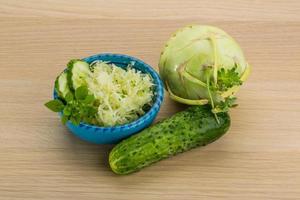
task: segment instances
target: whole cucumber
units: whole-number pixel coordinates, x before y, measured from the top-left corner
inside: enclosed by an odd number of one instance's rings
[[[192,106],[181,112],[177,113],[171,117],[164,120],[144,130],[143,131],[124,140],[113,148],[109,156],[109,162],[112,170],[117,174],[129,174],[160,160],[194,148],[198,146],[204,146],[218,139],[229,129],[230,123],[230,118],[228,113],[218,113],[219,122],[218,124],[209,106]]]

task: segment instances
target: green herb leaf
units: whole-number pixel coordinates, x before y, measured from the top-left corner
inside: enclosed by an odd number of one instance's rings
[[[79,115],[74,115],[73,117],[72,115],[70,119],[73,124],[77,126],[80,124],[80,120],[81,120]]]
[[[221,91],[225,91],[234,86],[238,86],[242,84],[242,80],[241,82],[240,77],[238,73],[237,71],[236,73],[237,67],[238,66],[236,66],[231,69],[226,70],[223,68],[221,68],[218,72],[218,78],[217,85],[217,89]]]
[[[61,122],[64,124],[66,124],[68,120],[68,117],[65,115],[63,115],[61,119]]]
[[[229,110],[229,108],[235,107],[238,105],[234,102],[236,101],[236,97],[226,97],[228,98],[224,98],[226,99],[220,103],[213,109],[212,110],[213,113],[215,113],[228,112]]]
[[[45,104],[46,107],[54,112],[61,112],[64,108],[64,104],[62,103],[63,102],[57,99],[54,100],[52,100],[46,103]]]
[[[92,117],[90,116],[94,116],[97,112],[98,111],[97,108],[90,106],[91,107],[87,107],[86,112],[87,110],[87,116]]]
[[[72,107],[69,105],[65,106],[65,107],[63,111],[63,114],[66,116],[70,116],[72,112]]]
[[[66,102],[68,102],[68,103],[72,101],[74,99],[74,95],[70,92],[68,92],[65,97]]]
[[[84,98],[83,103],[88,104],[94,103],[93,102],[95,99],[94,95],[87,95],[85,99]]]
[[[77,100],[84,100],[88,94],[88,90],[87,86],[82,86],[78,87],[75,91],[75,96]]]
[[[235,103],[237,98],[235,97],[228,97],[225,99],[225,103],[228,107],[232,108],[230,107],[235,107],[238,105]]]

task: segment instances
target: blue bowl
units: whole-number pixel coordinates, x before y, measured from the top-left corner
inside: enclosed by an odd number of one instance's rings
[[[149,126],[153,121],[157,115],[160,109],[161,104],[163,100],[164,94],[163,84],[159,76],[155,70],[150,66],[142,61],[136,58],[130,56],[119,54],[105,53],[91,56],[83,59],[85,62],[91,63],[97,60],[106,61],[114,64],[119,67],[125,68],[130,63],[134,62],[133,68],[134,68],[144,73],[150,74],[153,79],[155,86],[155,91],[154,102],[150,110],[138,119],[128,124],[110,127],[101,127],[84,123],[82,122],[77,126],[68,121],[66,125],[71,132],[83,140],[93,143],[100,144],[111,144],[116,143],[123,139],[128,137],[136,133]],[[58,98],[58,97],[54,89],[54,98]]]

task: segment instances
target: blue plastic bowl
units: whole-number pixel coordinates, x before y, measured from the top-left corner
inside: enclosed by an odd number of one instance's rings
[[[114,64],[120,67],[125,68],[130,63],[134,63],[133,67],[141,72],[150,74],[152,76],[155,86],[155,90],[154,103],[150,110],[138,119],[128,124],[110,127],[101,127],[84,123],[82,122],[77,126],[68,121],[66,125],[71,132],[83,140],[93,143],[100,144],[111,144],[116,143],[123,139],[128,137],[136,133],[149,126],[153,121],[157,115],[160,109],[161,104],[163,100],[164,94],[163,84],[159,76],[155,70],[150,66],[142,61],[136,58],[130,56],[119,54],[105,53],[91,56],[83,59],[85,62],[91,63],[97,60],[106,61]],[[54,98],[57,98],[57,95],[54,89]]]

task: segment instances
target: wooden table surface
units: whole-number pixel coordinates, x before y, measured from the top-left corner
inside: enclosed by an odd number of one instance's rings
[[[8,200],[47,199],[52,200],[69,199],[78,200],[101,199],[105,200],[120,199],[162,199],[166,200],[211,199],[300,199],[300,0],[249,1],[233,0],[227,1],[219,0],[187,1],[175,0],[129,1],[79,0],[75,1],[61,0],[8,0],[0,0],[0,95],[0,200]],[[61,124],[57,115],[47,110],[42,104],[51,97],[53,81],[69,59],[84,57],[103,52],[121,53],[139,57],[157,69],[157,65],[161,48],[172,32],[185,25],[194,23],[216,25],[227,31],[239,42],[252,66],[252,74],[238,94],[239,107],[231,110],[232,125],[228,133],[218,141],[203,148],[199,148],[160,162],[137,173],[127,176],[118,176],[112,173],[108,166],[107,157],[112,145],[91,145],[76,138]],[[180,105],[173,102],[167,96],[157,119],[162,119],[182,109]]]

